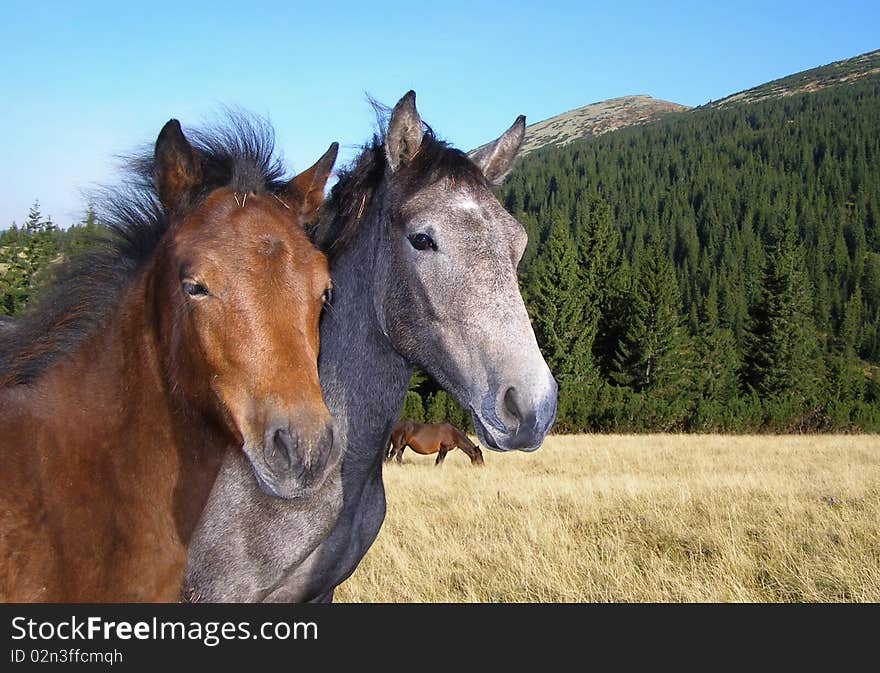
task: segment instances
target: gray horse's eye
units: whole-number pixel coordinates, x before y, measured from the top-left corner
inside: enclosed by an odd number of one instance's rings
[[[421,250],[431,249],[436,250],[437,246],[431,237],[423,233],[416,233],[408,236],[408,239],[413,247],[417,250],[423,251]]]

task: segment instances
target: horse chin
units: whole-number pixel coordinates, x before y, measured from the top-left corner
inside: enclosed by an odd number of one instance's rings
[[[252,470],[258,485],[263,493],[268,496],[273,497],[288,499],[292,497],[291,495],[287,495],[282,493],[274,482],[266,480],[261,473],[256,467],[252,461],[250,461]]]
[[[499,437],[493,434],[491,430],[485,425],[476,412],[471,409],[471,413],[475,432],[480,443],[493,451],[504,452],[516,450],[524,452],[532,452],[536,450],[541,446],[540,441],[537,445],[531,446],[524,446],[518,441],[519,433],[513,435],[505,434]]]
[[[491,436],[477,414],[472,411],[471,413],[474,430],[480,444],[494,451],[500,451],[494,437]]]
[[[322,492],[330,477],[338,468],[340,461],[340,452],[334,447],[331,451],[322,469],[313,471],[305,468],[279,471],[273,469],[251,453],[245,444],[244,451],[256,481],[262,492],[268,496],[286,500],[301,499],[307,499],[315,496]]]

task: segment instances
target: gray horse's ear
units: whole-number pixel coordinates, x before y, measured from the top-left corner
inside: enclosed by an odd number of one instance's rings
[[[385,137],[385,149],[387,160],[392,171],[396,171],[414,157],[419,150],[423,136],[421,119],[416,109],[415,102],[416,93],[410,89],[398,102],[393,108]]]
[[[202,171],[197,153],[185,137],[177,119],[171,119],[163,127],[157,139],[154,151],[153,174],[155,187],[161,203],[166,209],[171,210],[181,207],[189,201],[194,190],[201,180]]]
[[[489,182],[496,186],[500,185],[511,169],[521,146],[525,135],[525,115],[520,115],[509,129],[497,139],[482,148],[471,158],[481,170]]]

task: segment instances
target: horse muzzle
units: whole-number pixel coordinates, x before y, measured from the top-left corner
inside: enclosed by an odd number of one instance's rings
[[[502,393],[490,392],[483,397],[479,410],[471,406],[475,432],[481,443],[496,451],[505,451],[518,450],[527,452],[536,450],[541,444],[555,421],[557,406],[558,387],[555,380],[550,376],[547,387],[537,395],[534,391],[523,390],[513,386],[507,387]]]
[[[334,440],[334,430],[332,422],[328,421],[311,430],[291,424],[288,418],[268,422],[260,444],[245,443],[244,450],[249,460],[259,487],[268,495],[285,499],[308,497],[319,490],[339,466],[341,455],[340,444]]]

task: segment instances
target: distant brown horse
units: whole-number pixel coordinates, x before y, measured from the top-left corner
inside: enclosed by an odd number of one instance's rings
[[[336,156],[336,144],[312,167],[289,181],[280,180],[283,168],[272,156],[272,129],[237,116],[228,128],[193,135],[192,145],[174,119],[165,124],[151,154],[132,162],[133,174],[121,188],[107,192],[104,217],[112,232],[96,251],[70,260],[46,300],[0,334],[0,600],[25,602],[170,601],[178,599],[189,540],[228,448],[246,453],[256,479],[266,493],[286,498],[311,493],[339,466],[329,413],[323,402],[317,371],[319,317],[330,282],[325,258],[309,243],[302,226],[322,201],[323,188]]]
[[[417,453],[423,455],[438,454],[434,465],[441,465],[449,451],[458,447],[470,458],[472,465],[483,465],[484,461],[481,449],[456,427],[450,424],[433,424],[419,423],[409,420],[396,422],[391,435],[391,446],[386,456],[385,461],[389,462],[396,457],[397,462],[401,463],[404,450],[407,446]]]

